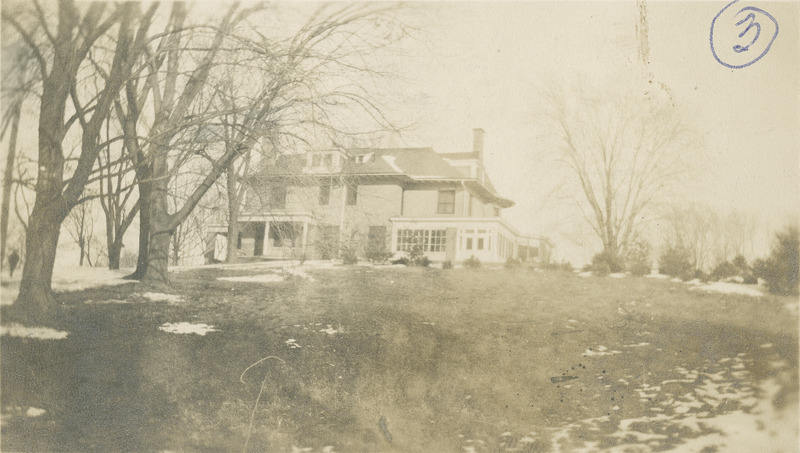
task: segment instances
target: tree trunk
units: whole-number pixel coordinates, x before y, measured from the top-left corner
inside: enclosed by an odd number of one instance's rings
[[[143,277],[143,281],[154,283],[168,283],[169,254],[173,229],[168,208],[168,179],[164,176],[168,174],[167,153],[162,151],[154,160],[152,170],[153,175],[157,178],[151,184],[147,209],[143,209],[142,212],[149,211],[149,238],[147,252],[146,270]]]
[[[115,241],[108,244],[108,248],[109,270],[118,270],[120,267],[120,260],[122,245],[123,245],[121,240]]]
[[[85,240],[81,237],[78,242],[79,242],[80,252],[79,262],[79,266],[83,266],[85,255],[86,255],[85,250]]]
[[[23,273],[16,305],[20,306],[22,310],[29,320],[46,320],[47,316],[57,304],[51,290],[51,282],[60,230],[61,222],[56,219],[48,219],[42,209],[35,206],[30,219],[27,235]]]
[[[238,249],[236,241],[239,232],[238,223],[238,216],[240,208],[236,187],[236,181],[237,177],[234,165],[230,165],[227,171],[227,188],[229,216],[228,221],[227,234],[226,263],[236,263],[238,260]]]
[[[9,213],[11,192],[13,180],[13,172],[15,160],[17,139],[19,122],[21,114],[21,103],[16,103],[11,112],[12,117],[11,130],[9,140],[9,149],[4,172],[2,203],[2,207],[0,213],[0,270],[4,267],[6,252]]]
[[[150,201],[152,189],[152,183],[149,179],[153,176],[149,165],[141,165],[137,171],[137,175],[139,194],[139,237],[137,263],[134,273],[124,277],[127,279],[141,280],[145,276],[148,265],[149,244],[151,227],[150,214]]]

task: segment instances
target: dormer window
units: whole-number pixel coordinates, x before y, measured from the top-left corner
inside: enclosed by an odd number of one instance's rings
[[[314,167],[320,167],[322,164],[322,155],[317,153],[313,154],[312,155],[311,166]]]
[[[366,163],[370,161],[374,153],[366,153],[368,154],[364,154],[355,156],[355,163],[360,164]]]
[[[324,155],[324,166],[331,168],[333,164],[333,155],[330,153],[328,153]]]

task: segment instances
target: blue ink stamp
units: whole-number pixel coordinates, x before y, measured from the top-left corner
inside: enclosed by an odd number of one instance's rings
[[[733,69],[738,69],[746,67],[756,62],[766,55],[777,36],[779,29],[777,21],[772,15],[760,8],[753,6],[736,5],[740,0],[734,0],[722,9],[711,22],[710,41],[711,50],[715,59],[724,66]]]

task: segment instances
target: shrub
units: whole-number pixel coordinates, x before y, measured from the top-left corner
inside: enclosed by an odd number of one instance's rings
[[[747,262],[746,258],[742,254],[738,254],[732,261],[732,265],[736,267],[738,271],[737,275],[745,276],[751,272],[751,269]]]
[[[625,256],[625,261],[628,270],[633,275],[638,275],[638,276],[650,274],[652,265],[650,258],[650,243],[641,240],[632,242],[626,249]]]
[[[469,268],[476,269],[481,267],[481,263],[480,259],[473,255],[472,256],[463,262],[464,267]]]
[[[797,227],[790,227],[785,230],[776,234],[776,239],[770,256],[766,263],[763,277],[770,292],[781,295],[794,296],[798,295],[798,274],[800,274],[800,240]]]
[[[682,247],[670,245],[664,250],[659,258],[659,273],[676,277],[680,277],[689,276],[694,274],[694,267],[690,261],[688,251]]]
[[[342,264],[346,265],[358,264],[358,258],[356,254],[356,248],[351,245],[347,245],[342,247],[341,254]]]
[[[710,277],[709,274],[706,273],[700,269],[696,269],[693,274],[693,278],[705,282],[709,281]]]
[[[398,264],[408,266],[410,263],[409,259],[406,257],[401,257],[399,258],[391,261],[391,264],[396,265]]]
[[[718,264],[713,270],[710,276],[715,280],[725,279],[734,276],[739,275],[739,269],[733,264],[726,261]]]
[[[769,264],[768,260],[764,259],[757,259],[753,262],[752,271],[754,277],[766,280],[769,269]]]
[[[597,254],[592,258],[592,266],[591,270],[596,274],[603,272],[608,268],[608,272],[604,274],[620,272],[624,268],[622,259],[618,254],[608,251],[604,251]]]
[[[758,283],[758,279],[755,275],[751,274],[746,274],[748,275],[745,275],[743,283],[746,284],[751,285],[756,284]]]
[[[522,260],[510,257],[506,259],[505,266],[507,268],[517,268],[521,266],[522,264]]]
[[[606,262],[601,262],[597,263],[592,263],[592,271],[595,275],[600,276],[606,276],[611,273],[611,269],[610,265]]]
[[[376,263],[384,263],[393,255],[391,251],[388,250],[386,243],[383,237],[370,237],[365,250],[365,258],[371,262]]]
[[[442,262],[442,269],[451,269],[453,268],[453,264],[450,260],[446,260]]]

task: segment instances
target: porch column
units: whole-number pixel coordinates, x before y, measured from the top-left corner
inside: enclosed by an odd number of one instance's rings
[[[265,221],[264,232],[264,242],[262,254],[264,256],[268,256],[269,246],[269,238],[270,222],[267,218]]]
[[[305,219],[303,222],[302,244],[302,252],[303,256],[305,256],[307,243],[308,233],[308,219]]]

